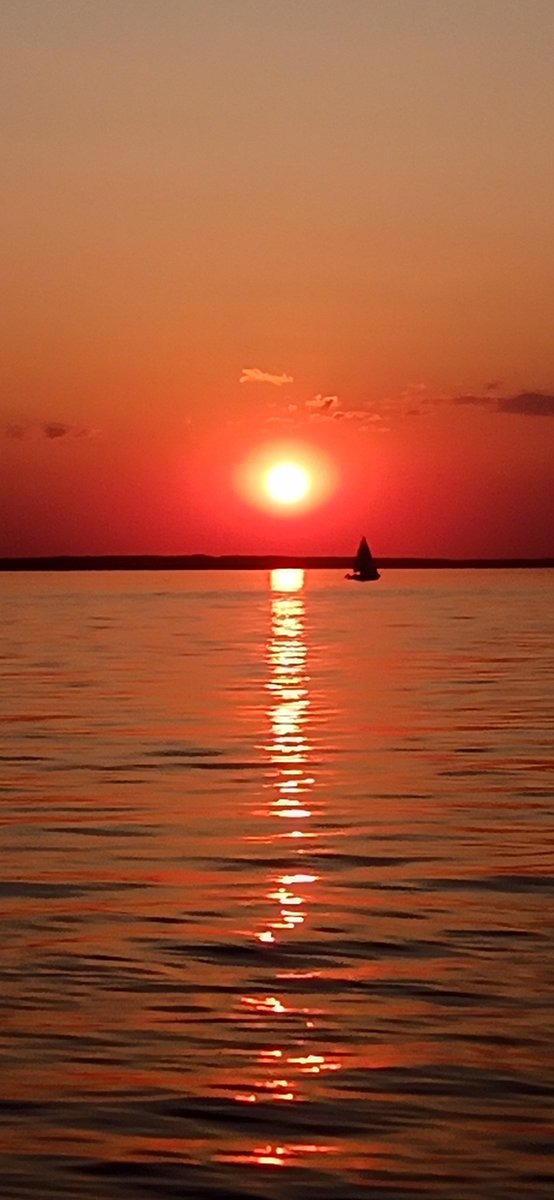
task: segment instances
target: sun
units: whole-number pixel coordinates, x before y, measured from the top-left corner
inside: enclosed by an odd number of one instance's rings
[[[327,501],[337,485],[338,473],[335,463],[317,447],[298,441],[287,440],[254,446],[246,458],[235,466],[233,476],[235,489],[248,503],[269,513],[277,519],[296,519],[307,514]]]
[[[281,461],[273,464],[263,475],[263,486],[269,498],[280,505],[294,506],[306,498],[311,488],[311,478],[307,469],[293,461]]]

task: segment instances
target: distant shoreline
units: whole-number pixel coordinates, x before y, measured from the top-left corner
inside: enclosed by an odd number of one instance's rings
[[[286,567],[333,570],[352,568],[352,556],[260,555],[230,555],[216,556],[197,554],[193,555],[126,555],[60,556],[13,558],[0,558],[0,572],[85,571],[149,571],[264,570]],[[532,569],[554,568],[554,558],[463,558],[384,557],[375,559],[377,566],[382,569]]]

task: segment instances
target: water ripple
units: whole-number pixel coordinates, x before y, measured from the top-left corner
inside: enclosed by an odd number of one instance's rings
[[[370,597],[329,574],[310,573],[290,589],[259,575],[6,578],[0,598],[1,763],[0,878],[3,948],[0,970],[0,1185],[8,1200],[135,1200],[139,1197],[205,1200],[415,1200],[550,1200],[554,1190],[551,1132],[554,1097],[552,995],[554,858],[552,852],[554,608],[546,573],[389,572]]]

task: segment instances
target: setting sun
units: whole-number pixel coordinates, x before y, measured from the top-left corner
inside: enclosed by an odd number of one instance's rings
[[[247,502],[258,508],[264,509],[277,518],[300,518],[325,502],[337,486],[338,472],[335,464],[320,449],[304,442],[292,441],[272,442],[253,447],[248,457],[236,466],[234,472],[234,486]]]
[[[274,465],[265,473],[263,483],[265,489],[270,498],[280,504],[293,505],[304,499],[309,491],[311,486],[310,476],[305,468],[293,462],[285,461]]]

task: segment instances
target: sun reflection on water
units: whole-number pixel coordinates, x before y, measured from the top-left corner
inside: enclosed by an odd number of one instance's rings
[[[263,746],[267,761],[266,802],[259,812],[271,826],[270,843],[289,846],[290,862],[269,874],[264,895],[267,913],[252,930],[252,936],[271,953],[286,949],[290,939],[305,934],[310,920],[310,905],[321,878],[306,858],[309,846],[321,835],[316,823],[320,805],[313,797],[317,784],[310,730],[312,710],[310,691],[303,570],[273,570],[270,581],[270,630],[266,648],[267,678],[266,682],[268,738]],[[321,972],[296,958],[285,970],[283,962],[276,964],[272,976],[264,972],[266,982],[272,978],[271,986],[241,997],[240,1020],[267,1034],[267,1045],[255,1052],[252,1075],[245,1087],[235,1093],[235,1100],[245,1104],[268,1103],[298,1103],[309,1098],[317,1080],[342,1068],[338,1056],[319,1045],[316,1027],[324,1016],[315,992]],[[266,1167],[291,1165],[305,1155],[331,1152],[331,1146],[315,1143],[290,1145],[276,1138],[275,1143],[251,1149],[242,1160]],[[294,827],[282,830],[283,819]]]
[[[305,629],[304,572],[296,567],[271,571],[271,626],[266,653],[268,677],[265,687],[269,695],[267,713],[270,735],[265,749],[271,769],[268,787],[271,794],[267,816],[294,822],[295,826],[290,835],[298,838],[305,832],[301,825],[313,815],[307,801],[315,781],[310,765],[312,750],[308,735],[310,708],[309,683]],[[273,904],[273,916],[257,934],[259,941],[269,942],[303,924],[307,915],[307,893],[318,877],[315,873],[296,870],[274,878],[266,897]]]

